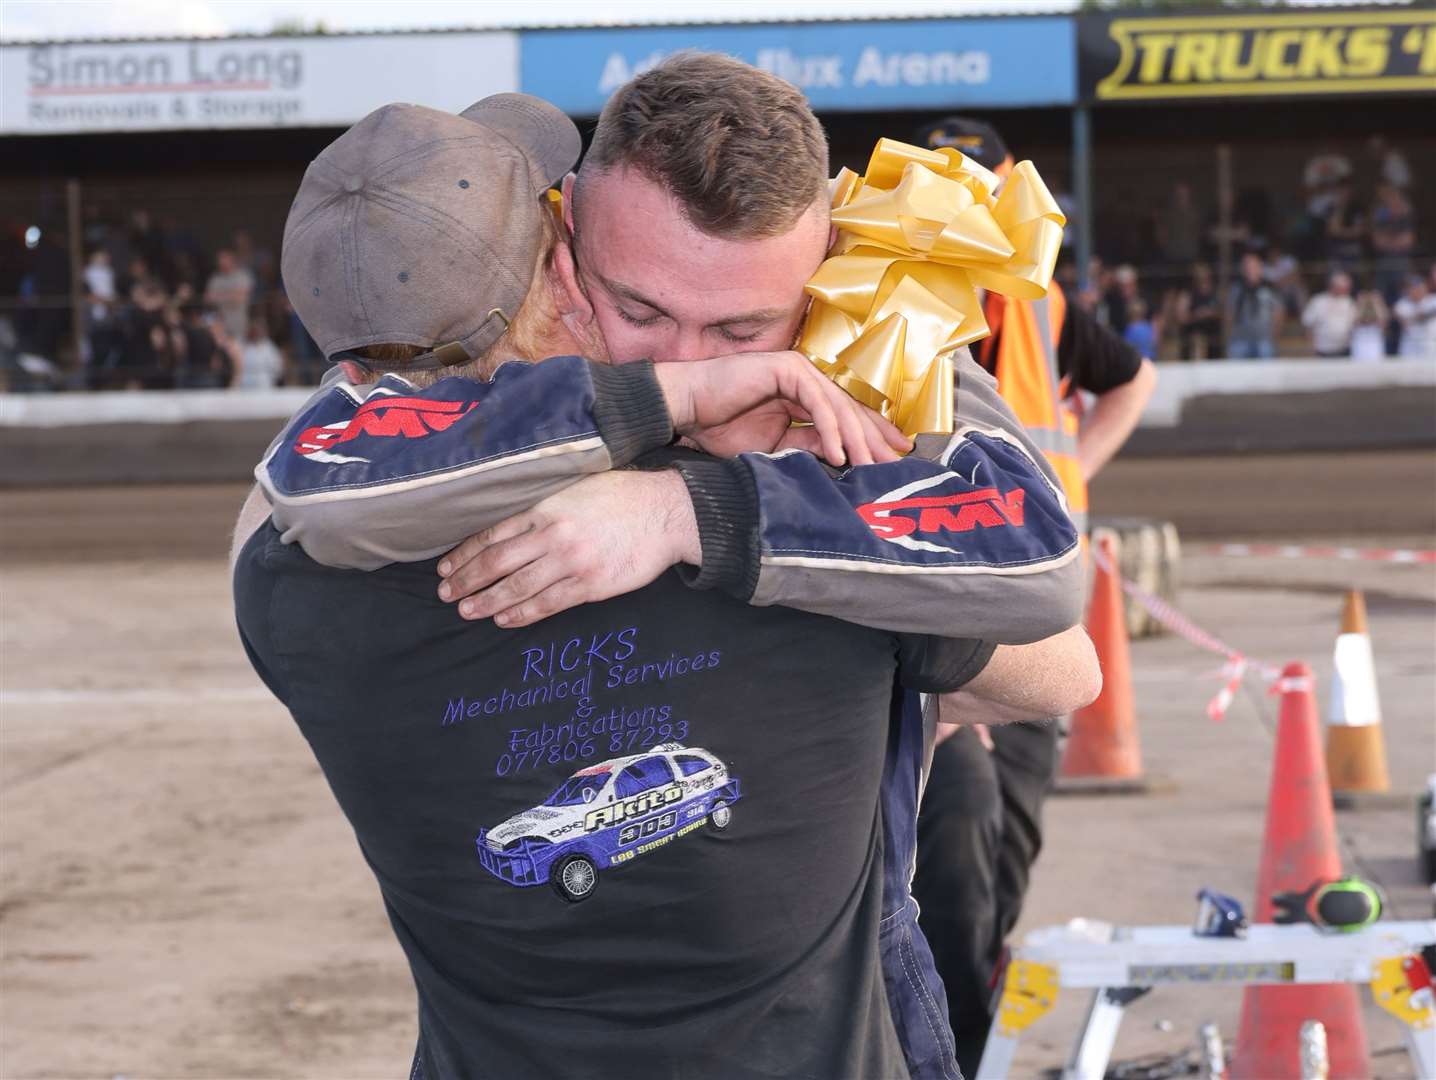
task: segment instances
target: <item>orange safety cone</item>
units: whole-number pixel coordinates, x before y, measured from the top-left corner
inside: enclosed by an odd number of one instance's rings
[[[1346,595],[1340,632],[1335,648],[1326,744],[1326,765],[1334,797],[1341,803],[1344,797],[1388,792],[1390,787],[1381,724],[1381,713],[1364,599],[1360,591],[1350,590]]]
[[[1304,890],[1316,880],[1342,877],[1329,785],[1321,747],[1312,673],[1305,664],[1295,663],[1284,668],[1280,685],[1282,697],[1253,922],[1272,922],[1274,892]],[[1331,1080],[1369,1076],[1367,1048],[1356,988],[1349,984],[1252,986],[1244,991],[1243,1011],[1230,1077],[1234,1080],[1297,1080],[1302,1076],[1300,1054],[1302,1024],[1318,1020],[1327,1030]]]
[[[1147,787],[1143,779],[1131,677],[1130,653],[1125,611],[1118,574],[1118,556],[1111,538],[1104,535],[1094,541],[1103,558],[1098,559],[1094,588],[1085,623],[1102,668],[1103,682],[1101,693],[1092,704],[1074,713],[1059,773],[1060,786],[1070,791],[1088,790],[1141,791]]]

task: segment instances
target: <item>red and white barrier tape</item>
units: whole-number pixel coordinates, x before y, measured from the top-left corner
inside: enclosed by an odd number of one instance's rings
[[[1219,721],[1223,719],[1247,673],[1253,670],[1267,683],[1273,694],[1304,688],[1295,683],[1309,683],[1309,680],[1282,679],[1280,667],[1245,655],[1196,624],[1168,602],[1124,578],[1117,567],[1110,563],[1100,545],[1093,544],[1090,549],[1091,558],[1098,567],[1116,578],[1123,592],[1137,601],[1155,620],[1192,645],[1224,657],[1227,662],[1221,670],[1227,681],[1207,706],[1206,712],[1211,720]]]
[[[1209,554],[1238,557],[1268,557],[1382,562],[1404,564],[1436,564],[1436,550],[1410,549],[1364,548],[1341,546],[1255,544],[1222,544],[1205,546],[1202,550]]]
[[[1228,680],[1208,704],[1205,710],[1210,720],[1219,721],[1223,719],[1233,700],[1248,669],[1248,662],[1242,657],[1229,662],[1224,670],[1229,676]]]

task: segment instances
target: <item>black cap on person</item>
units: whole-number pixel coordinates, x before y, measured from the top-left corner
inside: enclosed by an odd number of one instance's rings
[[[919,144],[929,149],[953,148],[989,170],[996,170],[1011,159],[1010,152],[995,128],[986,122],[967,117],[950,116],[920,129],[918,133]]]

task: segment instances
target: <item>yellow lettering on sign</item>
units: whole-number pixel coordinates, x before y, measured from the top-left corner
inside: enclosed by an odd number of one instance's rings
[[[1343,73],[1343,62],[1341,45],[1347,31],[1341,29],[1327,31],[1315,29],[1304,31],[1297,63],[1298,74],[1303,78],[1318,77],[1339,78]]]
[[[1350,77],[1367,77],[1383,73],[1387,67],[1391,32],[1388,27],[1371,26],[1354,30],[1347,44],[1346,55],[1348,66],[1345,74]]]
[[[1165,97],[1205,97],[1230,94],[1319,94],[1373,92],[1436,92],[1436,12],[1426,3],[1398,10],[1360,11],[1305,10],[1298,12],[1114,19],[1108,31],[1119,52],[1115,64],[1097,80],[1093,93],[1098,100],[1150,100]]]
[[[1268,79],[1290,79],[1293,75],[1295,66],[1286,59],[1286,52],[1292,46],[1298,43],[1300,36],[1299,32],[1294,30],[1277,30],[1264,34],[1257,34],[1258,39],[1265,38],[1264,43],[1257,44],[1254,48],[1264,48],[1262,71],[1263,76]]]
[[[1194,81],[1209,82],[1215,78],[1215,64],[1218,45],[1217,35],[1208,33],[1187,33],[1179,37],[1174,50],[1171,73],[1172,82],[1183,83]]]
[[[1418,62],[1418,72],[1423,75],[1436,74],[1436,28],[1424,28],[1417,26],[1409,29],[1403,37],[1401,48],[1403,52],[1413,55],[1420,54]]]
[[[1141,56],[1138,78],[1140,82],[1156,84],[1164,81],[1166,58],[1177,38],[1174,34],[1157,33],[1139,35],[1136,40]]]
[[[1221,42],[1218,60],[1218,72],[1220,80],[1225,82],[1248,81],[1257,78],[1260,55],[1256,42],[1252,42],[1252,47],[1245,62],[1240,59],[1246,40],[1241,32],[1226,32],[1221,35]]]

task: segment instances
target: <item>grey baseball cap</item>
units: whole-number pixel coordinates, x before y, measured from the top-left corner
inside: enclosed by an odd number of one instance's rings
[[[580,134],[565,114],[543,100],[521,93],[487,97],[457,115],[416,105],[392,103],[370,113],[323,150],[308,166],[286,221],[281,262],[284,285],[291,304],[326,357],[380,343],[413,344],[438,355],[418,360],[417,367],[465,362],[482,354],[502,333],[526,296],[543,237],[544,192],[574,167],[581,150]]]

